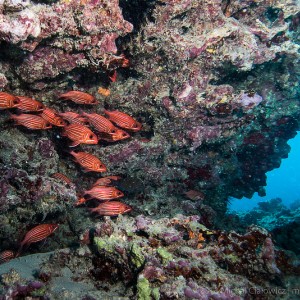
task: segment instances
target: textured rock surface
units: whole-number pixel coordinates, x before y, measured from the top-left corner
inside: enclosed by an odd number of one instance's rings
[[[108,169],[107,175],[119,175],[123,178],[116,184],[125,194],[124,201],[134,207],[130,217],[125,217],[116,225],[109,221],[96,223],[85,207],[74,208],[73,204],[76,198],[97,179],[96,175],[83,173],[71,160],[67,143],[60,136],[60,129],[38,132],[32,132],[16,127],[10,122],[6,111],[0,111],[0,170],[3,175],[0,179],[0,250],[11,249],[16,250],[26,231],[39,223],[60,223],[59,230],[44,243],[31,245],[24,254],[49,251],[59,248],[75,246],[93,241],[89,251],[79,248],[83,255],[68,250],[65,256],[58,253],[54,265],[59,269],[68,258],[74,266],[77,260],[86,272],[78,281],[92,274],[90,281],[101,294],[109,286],[108,296],[121,295],[129,284],[128,297],[137,296],[141,299],[161,295],[162,299],[183,298],[199,298],[199,294],[222,299],[238,296],[234,284],[239,281],[247,286],[276,286],[278,276],[285,283],[289,271],[283,254],[276,251],[268,233],[250,229],[250,234],[215,232],[210,237],[196,235],[198,239],[207,241],[209,252],[199,249],[193,234],[169,224],[176,214],[197,215],[196,226],[205,226],[211,229],[222,228],[228,197],[251,197],[255,191],[263,195],[266,182],[266,172],[280,166],[280,162],[289,152],[288,140],[294,136],[299,128],[299,5],[294,1],[193,1],[189,0],[137,1],[120,1],[124,14],[135,26],[124,20],[118,1],[50,1],[38,2],[7,0],[0,4],[0,89],[14,94],[31,96],[60,111],[82,111],[103,113],[103,109],[117,109],[129,113],[143,124],[143,129],[128,140],[116,143],[101,142],[98,146],[80,146],[77,150],[84,150],[99,156]],[[99,106],[82,107],[59,100],[57,95],[72,89],[86,91],[96,96]],[[74,184],[69,186],[50,177],[54,172],[62,172],[70,177]],[[103,269],[120,282],[113,286],[108,278],[101,277]],[[246,271],[250,257],[256,263],[254,273]],[[108,88],[111,93],[107,96],[98,91],[99,87]],[[146,15],[131,9],[139,6],[145,8]],[[206,269],[202,269],[194,255],[199,255]],[[4,283],[5,294],[15,289]],[[250,247],[249,236],[253,235],[256,242]],[[180,270],[170,262],[175,261],[177,266],[182,258]],[[210,277],[217,272],[221,278]],[[88,234],[96,231],[95,239]],[[194,196],[184,193],[194,190]],[[244,248],[246,243],[249,247],[249,253]],[[260,282],[253,282],[256,275]],[[186,266],[186,258],[192,260]],[[165,274],[172,277],[168,282]],[[116,249],[117,243],[123,249]],[[218,285],[223,288],[221,294]]]
[[[96,223],[90,233],[90,245],[80,247],[75,250],[63,249],[54,253],[32,256],[28,256],[26,262],[22,257],[2,266],[0,273],[1,277],[0,289],[3,295],[26,296],[34,296],[38,291],[41,296],[52,298],[60,297],[62,299],[84,297],[88,299],[97,299],[105,297],[121,297],[140,299],[205,299],[256,299],[256,291],[279,288],[279,283],[284,274],[297,272],[297,267],[288,264],[283,253],[276,250],[266,230],[253,226],[243,235],[233,232],[212,231],[198,223],[198,216],[185,217],[178,214],[175,218],[152,220],[141,215],[136,218],[120,217],[115,221],[107,219],[103,222]],[[178,239],[169,240],[168,232],[172,232]],[[32,261],[35,271],[33,274],[27,261]],[[294,288],[292,275],[289,279],[290,289]]]
[[[93,66],[105,68],[104,62],[109,66],[110,56],[118,52],[115,43],[116,38],[132,31],[132,25],[123,19],[117,0],[111,1],[64,1],[47,4],[41,3],[37,4],[29,1],[4,1],[0,6],[0,42],[9,46],[6,54],[13,60],[18,53],[19,59],[19,65],[12,66],[11,70],[16,72],[22,82],[31,83],[45,79],[53,78],[71,71],[77,67],[89,68]]]

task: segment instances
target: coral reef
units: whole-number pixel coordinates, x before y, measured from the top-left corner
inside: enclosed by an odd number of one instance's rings
[[[211,231],[198,222],[198,216],[187,217],[179,215],[173,218],[167,218],[155,220],[140,215],[135,218],[120,216],[115,222],[107,218],[102,222],[97,222],[90,233],[90,244],[79,247],[73,251],[61,250],[51,254],[44,254],[44,259],[35,266],[35,272],[27,280],[23,277],[24,272],[13,261],[3,266],[0,285],[3,295],[27,296],[42,295],[51,299],[60,296],[62,299],[84,297],[88,299],[98,299],[102,297],[124,297],[140,299],[255,299],[259,291],[279,288],[288,283],[280,282],[284,275],[299,271],[299,267],[293,266],[288,263],[284,254],[276,249],[267,231],[255,226],[249,228],[245,234],[241,235],[234,232]],[[65,286],[64,293],[59,292],[60,282],[69,282]],[[170,230],[174,236],[180,237],[170,242],[167,234]],[[81,288],[81,293],[77,291],[76,284]],[[15,271],[9,271],[14,265]],[[34,256],[27,258],[32,260]],[[199,239],[199,235],[204,238]],[[290,289],[295,287],[290,285]]]
[[[125,109],[145,124],[143,132],[124,145],[120,143],[94,151],[110,164],[110,169],[124,176],[130,175],[133,181],[142,180],[149,191],[144,192],[145,199],[167,197],[169,192],[183,203],[182,194],[190,189],[200,189],[216,210],[225,212],[227,197],[250,197],[256,190],[263,195],[266,182],[266,172],[280,165],[280,159],[287,156],[289,150],[286,141],[295,135],[298,125],[299,112],[297,76],[298,72],[297,13],[299,7],[291,2],[288,9],[282,7],[279,2],[272,5],[267,1],[260,1],[259,5],[229,1],[228,5],[220,1],[187,1],[183,4],[176,1],[166,1],[153,7],[149,22],[136,24],[139,29],[128,43],[125,38],[122,48],[130,57],[129,71],[121,68],[129,65],[124,56],[117,56],[115,45],[106,47],[105,39],[124,35],[132,30],[131,25],[123,19],[117,2],[71,2],[69,3],[36,4],[28,3],[17,11],[7,9],[6,19],[27,10],[32,11],[38,16],[41,29],[37,37],[25,35],[16,40],[15,34],[4,35],[2,45],[10,45],[1,58],[6,67],[3,74],[15,92],[32,95],[46,104],[51,101],[60,110],[66,110],[65,104],[55,100],[59,89],[65,89],[69,86],[82,88],[95,94],[100,85],[107,85],[112,72],[119,68],[118,78],[107,96],[99,94],[101,107],[95,109],[101,112],[103,108]],[[27,53],[19,52],[29,43],[36,46]],[[12,56],[20,60],[19,64],[8,64]],[[185,207],[195,205],[184,201]],[[142,210],[152,210],[145,205]]]
[[[148,1],[142,0],[126,1],[108,0],[14,1],[7,0],[0,3],[0,89],[8,93],[32,97],[60,112],[102,113],[106,110],[120,110],[134,116],[144,127],[128,139],[114,143],[102,140],[99,145],[77,147],[100,158],[107,167],[106,175],[117,175],[123,178],[113,184],[125,194],[125,200],[133,209],[129,216],[123,216],[113,221],[105,217],[99,221],[84,207],[74,207],[75,202],[100,176],[85,173],[71,161],[68,144],[61,137],[61,128],[39,132],[17,128],[10,122],[6,111],[0,111],[0,207],[0,251],[17,249],[26,231],[41,223],[60,223],[59,229],[43,243],[31,244],[23,255],[60,249],[49,255],[34,269],[39,271],[34,277],[12,272],[5,268],[24,261],[22,257],[2,265],[1,290],[4,297],[46,297],[99,299],[123,295],[140,299],[227,299],[256,298],[251,292],[289,285],[294,275],[299,273],[297,262],[276,247],[282,247],[288,233],[284,230],[274,239],[267,231],[255,226],[248,228],[238,221],[237,232],[225,231],[224,220],[229,197],[251,197],[255,191],[263,196],[266,183],[266,172],[278,167],[289,151],[288,141],[299,129],[300,110],[299,103],[299,5],[296,1],[176,0]],[[96,96],[98,105],[82,107],[59,99],[58,95],[71,90],[80,90]],[[69,185],[52,177],[57,172],[67,175],[73,183]],[[60,281],[73,288],[58,293]],[[289,228],[297,216],[296,212],[284,228]],[[259,225],[267,226],[265,221],[268,214],[263,216]],[[94,204],[92,200],[84,205],[90,208]],[[134,10],[141,5],[145,12]],[[279,228],[266,227],[274,232]]]
[[[44,88],[48,85],[43,80],[54,78],[67,73],[75,68],[79,68],[110,70],[110,65],[114,60],[114,55],[117,51],[115,39],[132,31],[132,25],[123,19],[117,0],[111,1],[82,1],[74,0],[51,3],[35,3],[31,1],[4,1],[0,7],[0,41],[3,47],[8,44],[6,56],[14,60],[17,55],[20,62],[16,65],[11,65],[8,72],[16,72],[21,82],[32,83],[35,88]]]
[[[299,250],[300,238],[298,231],[300,224],[300,209],[299,200],[291,204],[290,207],[285,206],[280,198],[274,198],[269,201],[259,202],[257,207],[246,213],[232,212],[226,216],[225,221],[227,224],[227,228],[239,228],[240,233],[241,232],[245,231],[247,227],[253,224],[266,228],[272,235],[277,246],[279,246],[284,249],[292,251],[298,255],[299,255]]]

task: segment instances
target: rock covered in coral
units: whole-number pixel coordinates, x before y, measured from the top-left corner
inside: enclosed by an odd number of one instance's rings
[[[157,5],[153,11],[151,20],[143,26],[136,43],[132,45],[134,70],[141,76],[137,79],[127,80],[125,89],[116,91],[108,101],[110,105],[116,105],[119,101],[130,109],[134,109],[154,125],[147,132],[153,136],[145,147],[141,144],[140,154],[148,157],[147,165],[142,162],[138,163],[142,171],[139,175],[147,181],[159,186],[167,182],[176,190],[189,189],[200,189],[212,197],[233,196],[239,198],[243,196],[251,197],[254,191],[264,194],[263,187],[266,183],[265,172],[279,166],[280,157],[285,157],[288,151],[287,140],[295,135],[298,126],[298,112],[299,106],[294,97],[298,92],[296,76],[299,60],[297,39],[290,38],[297,29],[291,27],[291,14],[283,10],[279,2],[271,5],[269,1],[260,1],[259,5],[253,5],[249,2],[231,2],[227,5],[220,1],[163,1],[163,5]],[[299,8],[296,4],[290,3],[289,11],[295,19]],[[164,157],[164,164],[158,167],[158,158]],[[186,187],[180,186],[179,182],[184,182]],[[142,99],[144,108],[139,109]],[[285,77],[281,74],[291,74]],[[274,86],[280,86],[280,90]]]
[[[83,53],[73,54],[69,53],[62,50],[49,47],[38,48],[33,54],[29,54],[27,58],[25,58],[21,66],[17,69],[17,73],[28,82],[32,82],[46,78],[54,78],[60,74],[70,71],[79,66],[83,64],[85,57]]]
[[[239,228],[240,231],[245,231],[249,225],[254,224],[265,228],[271,232],[276,245],[282,248],[298,254],[299,252],[300,235],[297,233],[300,225],[300,214],[299,201],[296,201],[290,205],[290,207],[285,206],[280,198],[274,198],[269,201],[259,202],[258,206],[247,212],[238,212],[234,211],[226,216],[227,223],[229,228]]]
[[[60,111],[74,110],[80,114],[82,109],[59,100],[57,96],[66,90],[77,89],[94,94],[100,104],[84,111],[102,113],[104,109],[117,109],[127,112],[143,124],[143,130],[125,141],[111,144],[105,141],[94,147],[79,146],[99,157],[108,167],[108,175],[119,175],[123,178],[115,184],[125,193],[125,202],[133,206],[132,217],[97,222],[85,207],[73,208],[74,200],[97,179],[95,175],[85,174],[70,161],[67,144],[59,136],[59,131],[35,133],[13,128],[7,120],[7,114],[1,111],[0,167],[5,176],[1,181],[1,210],[6,213],[1,218],[1,250],[17,248],[25,232],[37,223],[48,222],[61,222],[59,230],[42,245],[38,243],[30,246],[25,253],[42,252],[72,245],[79,247],[75,253],[68,249],[57,251],[36,277],[49,283],[49,295],[55,294],[55,283],[65,280],[73,286],[75,280],[84,293],[70,289],[63,296],[69,299],[78,295],[98,298],[118,296],[161,299],[211,298],[228,299],[251,298],[249,288],[271,287],[286,279],[285,275],[297,271],[287,263],[284,254],[276,249],[276,244],[266,231],[252,226],[246,233],[218,231],[211,229],[221,224],[218,217],[225,214],[228,196],[251,197],[254,192],[264,193],[263,187],[266,183],[266,172],[280,165],[280,161],[290,151],[286,141],[293,137],[299,128],[299,67],[299,7],[292,0],[284,7],[280,1],[179,1],[164,0],[155,2],[145,22],[140,23],[137,31],[127,40],[119,40],[120,49],[125,50],[130,58],[130,64],[124,56],[118,55],[115,40],[132,31],[132,26],[123,19],[118,1],[77,1],[37,3],[31,2],[5,1],[0,10],[1,67],[0,86],[15,94],[31,96]],[[70,176],[75,186],[67,186],[51,177],[54,172],[62,172]],[[3,280],[3,293],[18,292],[17,280],[10,285]],[[203,196],[192,199],[186,196],[191,191],[198,191]],[[32,290],[25,288],[22,295],[33,297]],[[78,283],[85,279],[91,284],[85,288]],[[178,213],[197,216],[172,218]],[[123,66],[131,67],[126,70],[116,70]],[[107,90],[104,96],[102,84]],[[5,143],[13,137],[13,143]],[[87,207],[95,205],[92,200]]]
[[[273,231],[274,229],[284,227],[291,223],[299,221],[299,208],[300,207],[296,206],[297,202],[295,202],[295,209],[289,208],[282,203],[282,199],[278,198],[274,198],[269,201],[259,202],[257,206],[250,211],[241,213],[235,212],[232,213],[237,214],[241,223],[241,228],[254,224],[265,228],[270,231]]]
[[[3,295],[8,295],[13,292],[20,297],[21,291],[27,296],[33,296],[33,291],[37,290],[45,296],[52,298],[58,296],[60,283],[65,282],[65,293],[60,295],[62,299],[87,296],[93,298],[120,296],[141,299],[240,299],[248,298],[255,299],[251,291],[275,289],[286,271],[282,253],[276,249],[267,231],[257,227],[251,227],[245,234],[241,235],[234,232],[211,231],[197,221],[197,216],[186,217],[179,215],[170,219],[151,220],[151,225],[147,217],[141,215],[135,218],[120,216],[115,222],[107,218],[102,222],[96,223],[94,229],[89,231],[92,244],[82,246],[73,251],[66,249],[43,255],[38,258],[31,256],[26,260],[37,260],[34,267],[36,271],[30,277],[30,281],[23,278],[24,271],[21,267],[23,262],[21,257],[18,265],[17,261],[12,261],[2,266],[0,286]],[[159,233],[170,231],[182,237],[170,243],[166,243],[165,237]],[[294,273],[297,268],[292,266],[288,272]],[[16,271],[9,271],[13,265]]]
[[[263,195],[266,182],[265,173],[280,164],[280,159],[286,156],[289,150],[286,141],[293,136],[298,128],[297,77],[298,48],[297,39],[296,5],[290,3],[289,9],[283,8],[276,2],[270,7],[269,1],[261,1],[259,6],[246,2],[232,2],[226,6],[222,1],[184,1],[164,1],[164,5],[156,5],[149,20],[123,49],[127,46],[131,56],[130,72],[122,74],[128,79],[115,82],[108,96],[97,95],[102,105],[88,112],[102,112],[103,108],[120,109],[130,113],[143,122],[143,132],[124,143],[115,144],[92,151],[110,164],[110,170],[129,177],[128,181],[143,180],[145,188],[132,192],[136,199],[144,191],[145,206],[142,202],[141,212],[157,213],[164,208],[155,199],[161,198],[161,193],[172,202],[174,197],[188,210],[195,214],[200,204],[184,203],[183,193],[193,188],[201,190],[215,207],[225,212],[227,196],[250,197],[256,191]],[[37,4],[30,3],[26,8],[37,12],[42,28],[38,38],[25,38],[17,44],[7,39],[10,48],[4,59],[16,54],[19,59],[17,66],[11,66],[17,78],[6,72],[19,93],[25,93],[18,80],[29,82],[34,90],[29,92],[47,103],[51,101],[60,110],[67,110],[66,105],[57,101],[57,95],[67,86],[78,86],[94,95],[99,79],[99,67],[108,73],[121,66],[125,59],[115,55],[115,38],[131,31],[131,25],[123,19],[117,2],[79,2],[72,1],[67,3]],[[18,52],[26,44],[32,45],[31,53]],[[89,69],[87,73],[77,72],[77,67]],[[8,16],[20,13],[23,9],[16,11],[8,11]]]
[[[79,1],[75,0],[48,4],[39,4],[29,1],[6,1],[2,4],[0,14],[0,41],[4,41],[14,49],[18,48],[25,51],[21,55],[22,62],[16,70],[22,81],[30,83],[49,78],[53,78],[66,73],[77,67],[89,67],[93,66],[108,67],[111,55],[116,54],[117,50],[115,43],[115,39],[132,31],[132,25],[124,20],[117,0],[113,1]],[[9,52],[7,56],[13,56]]]

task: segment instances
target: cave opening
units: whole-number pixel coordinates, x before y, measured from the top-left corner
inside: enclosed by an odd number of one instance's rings
[[[267,185],[265,188],[265,193],[266,195],[262,197],[255,193],[252,198],[232,199],[229,207],[228,208],[229,211],[245,211],[250,210],[257,206],[258,203],[268,201],[274,198],[278,198],[282,199],[283,204],[287,206],[293,205],[294,202],[298,200],[300,203],[300,187],[299,183],[300,179],[300,173],[298,172],[300,165],[299,148],[300,150],[300,136],[299,131],[295,138],[291,139],[288,143],[291,148],[288,158],[282,160],[280,167],[269,172],[267,172]]]

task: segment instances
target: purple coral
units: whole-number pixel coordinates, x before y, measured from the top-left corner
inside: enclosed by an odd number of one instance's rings
[[[56,155],[56,151],[55,151],[53,142],[50,140],[46,139],[42,139],[38,141],[38,149],[40,153],[43,158],[48,159]]]
[[[269,270],[270,271],[276,274],[277,274],[281,273],[276,264],[276,258],[274,245],[271,239],[272,238],[267,237],[264,242],[261,255],[265,262]]]
[[[239,100],[238,101],[241,105],[247,108],[251,108],[256,106],[262,102],[263,100],[263,98],[259,95],[256,93],[252,95],[253,94],[246,93],[242,93]]]
[[[44,47],[38,49],[33,53],[28,56],[20,66],[17,71],[19,75],[23,77],[25,81],[30,83],[37,80],[41,80],[45,78],[53,78],[63,73],[68,72],[72,70],[76,67],[81,65],[85,57],[83,53],[75,54],[69,53],[59,49],[55,49],[48,47]]]
[[[137,230],[145,230],[149,229],[149,225],[150,227],[152,223],[151,221],[152,220],[148,218],[143,215],[140,215],[136,217],[136,224]]]

